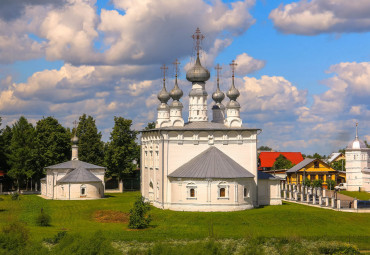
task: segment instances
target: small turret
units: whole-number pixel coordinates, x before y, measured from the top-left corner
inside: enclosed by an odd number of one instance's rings
[[[75,130],[73,138],[71,139],[72,145],[72,156],[71,160],[78,160],[78,144],[79,140],[77,136],[76,137],[77,127],[77,121],[74,121],[75,128],[74,128]]]
[[[161,103],[160,104],[157,109],[157,115],[156,128],[165,127],[170,125],[170,109],[167,103],[170,98],[170,94],[167,92],[165,84],[165,78],[166,70],[168,69],[164,64],[161,68],[163,71],[163,85],[162,90],[158,93],[157,97]]]
[[[222,68],[221,68],[218,63],[217,66],[215,68],[217,72],[217,87],[216,91],[212,94],[212,98],[215,102],[215,103],[212,108],[213,114],[213,118],[212,122],[220,123],[224,123],[225,119],[225,107],[222,103],[223,99],[225,98],[225,94],[220,90],[219,83],[219,73]]]
[[[237,64],[234,59],[230,65],[232,70],[232,84],[226,95],[231,100],[227,103],[226,107],[227,111],[227,117],[225,123],[227,126],[232,127],[241,127],[242,125],[242,121],[240,117],[240,104],[235,100],[240,96],[240,92],[236,88],[234,82],[235,72],[235,68]]]
[[[178,65],[180,64],[177,60],[173,63],[175,66],[175,84],[173,89],[171,90],[170,95],[173,100],[170,106],[170,117],[171,125],[174,126],[184,126],[184,121],[182,117],[182,112],[183,106],[181,102],[179,101],[180,99],[183,95],[183,91],[179,88],[178,83]]]

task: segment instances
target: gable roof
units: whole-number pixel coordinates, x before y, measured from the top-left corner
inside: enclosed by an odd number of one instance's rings
[[[44,168],[47,169],[75,169],[81,167],[85,168],[86,169],[105,169],[105,167],[94,165],[83,161],[77,160],[73,160],[69,161],[46,167]]]
[[[211,147],[206,150],[183,165],[167,176],[169,177],[184,178],[223,178],[227,179],[242,178],[252,178],[255,176],[224,153],[212,145]]]
[[[79,168],[75,169],[59,180],[58,179],[57,183],[79,183],[98,182],[102,182],[101,180],[89,171],[86,169],[82,167],[77,167]]]
[[[264,151],[259,154],[260,166],[258,167],[272,167],[276,160],[279,156],[281,154],[290,161],[294,164],[296,165],[305,159],[303,157],[301,153],[302,152],[266,152]]]
[[[307,158],[305,159],[296,165],[294,166],[290,169],[285,172],[289,173],[293,173],[298,171],[306,166],[317,159],[313,158]]]
[[[343,154],[339,152],[337,153],[332,153],[329,157],[327,161],[329,162],[327,163],[330,163],[336,160],[338,157],[343,156]]]

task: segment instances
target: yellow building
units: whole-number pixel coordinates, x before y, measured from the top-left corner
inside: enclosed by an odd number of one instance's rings
[[[314,180],[323,180],[323,187],[327,188],[327,180],[331,179],[337,183],[345,181],[345,173],[336,170],[332,168],[326,163],[319,159],[306,158],[301,162],[290,169],[286,172],[287,176],[287,183],[292,184],[302,184],[305,179]]]

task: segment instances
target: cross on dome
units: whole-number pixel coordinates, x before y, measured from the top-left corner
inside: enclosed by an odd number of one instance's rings
[[[169,68],[165,66],[167,65],[163,64],[160,68],[162,71],[163,69],[163,81],[165,81],[166,73],[168,69]]]
[[[201,33],[199,27],[195,30],[197,31],[192,35],[193,40],[194,38],[195,44],[195,48],[197,52],[197,56],[199,57],[200,48],[201,46],[200,47],[201,41],[206,37],[202,34]]]
[[[232,77],[233,79],[235,75],[235,71],[237,64],[235,61],[236,60],[232,60],[231,64],[230,65],[232,73]]]

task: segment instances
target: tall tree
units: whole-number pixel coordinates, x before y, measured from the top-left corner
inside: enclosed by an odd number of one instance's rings
[[[115,124],[111,133],[110,140],[106,147],[105,158],[105,163],[107,167],[107,176],[116,176],[121,180],[125,174],[130,173],[136,168],[136,164],[133,163],[134,160],[138,162],[139,160],[139,147],[135,140],[136,140],[137,136],[137,131],[131,129],[132,120],[126,119],[122,117],[114,117]]]
[[[13,125],[12,130],[12,137],[11,142],[9,148],[9,154],[8,154],[10,169],[7,174],[12,178],[16,180],[17,187],[19,192],[20,185],[22,180],[26,179],[26,186],[29,179],[36,173],[36,168],[34,142],[33,140],[35,131],[31,123],[29,123],[25,117],[21,116],[19,120]]]
[[[287,159],[284,155],[280,154],[276,159],[272,167],[272,169],[289,169],[294,166],[293,165],[291,161]]]
[[[272,151],[272,148],[271,148],[267,146],[261,146],[257,149],[260,151]]]
[[[155,128],[156,124],[155,122],[149,122],[145,128],[144,129],[144,130],[148,130],[153,129]]]
[[[37,178],[42,176],[44,167],[63,162],[69,160],[71,152],[70,135],[67,131],[58,121],[58,120],[52,117],[48,117],[42,119],[38,121],[36,125],[35,136],[35,147],[37,151],[37,168],[38,166]]]
[[[10,168],[9,164],[9,160],[8,156],[10,152],[10,145],[12,137],[12,131],[11,127],[7,126],[2,130],[1,129],[0,145],[1,148],[0,149],[1,150],[0,157],[0,170],[3,170],[8,171]]]
[[[78,156],[80,160],[90,163],[98,165],[104,165],[104,144],[101,140],[102,136],[101,132],[99,132],[96,126],[95,121],[92,116],[87,116],[84,113],[79,119],[79,123],[77,129],[77,135],[79,139],[79,154]]]

